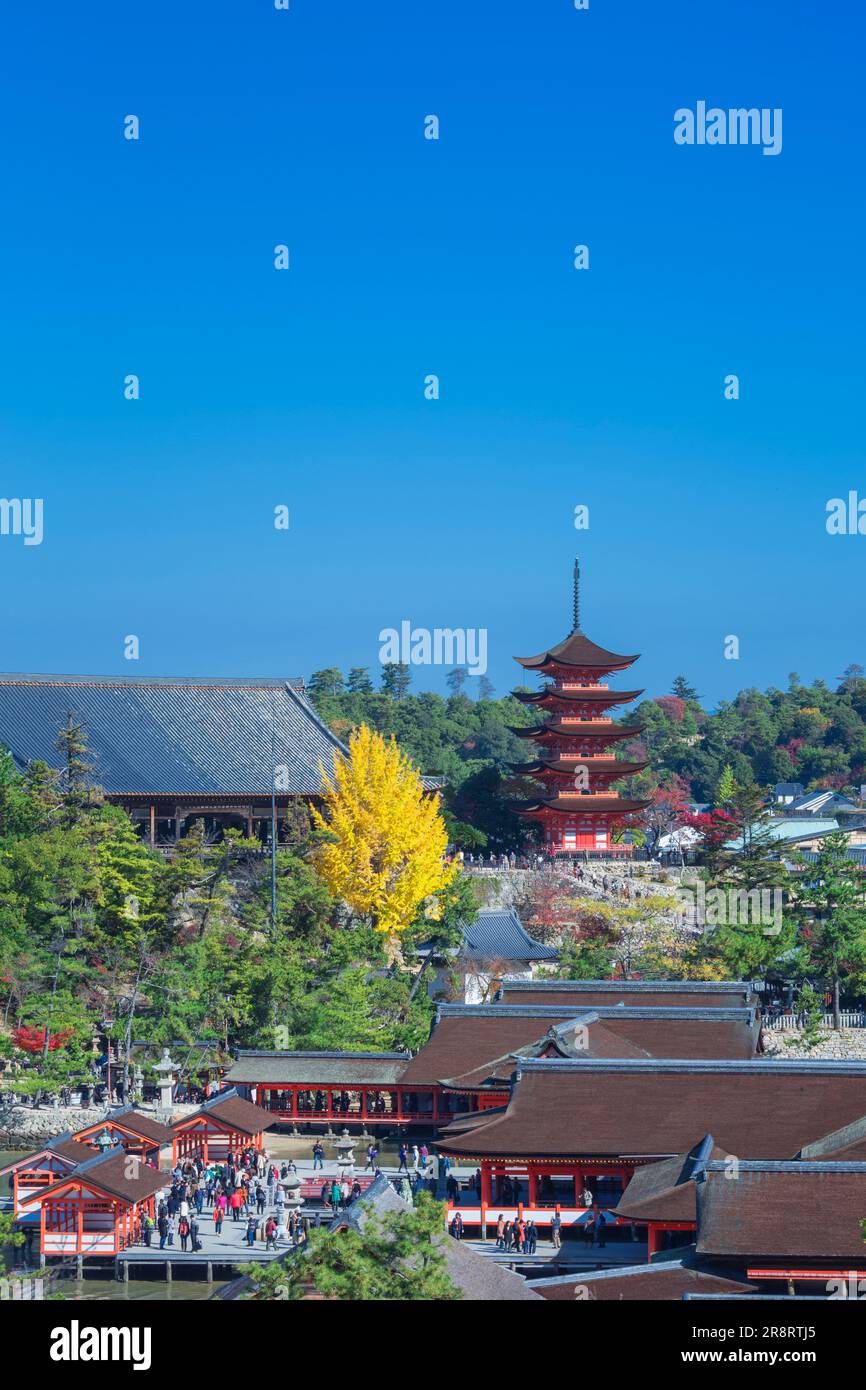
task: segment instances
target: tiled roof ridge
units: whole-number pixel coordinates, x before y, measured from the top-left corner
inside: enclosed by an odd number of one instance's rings
[[[203,677],[197,676],[171,677],[120,675],[98,675],[62,673],[23,673],[1,672],[0,685],[40,686],[45,685],[96,688],[124,688],[128,687],[165,688],[196,686],[200,687],[293,690],[303,686],[303,677]]]
[[[404,1060],[411,1055],[407,1052],[396,1051],[376,1052],[359,1052],[339,1050],[321,1050],[255,1049],[238,1049],[235,1055],[238,1059],[242,1057],[287,1058],[301,1057],[368,1060],[375,1059]]]
[[[579,1073],[589,1071],[657,1071],[712,1074],[725,1072],[744,1074],[834,1076],[854,1075],[866,1077],[866,1060],[807,1060],[756,1058],[748,1060],[640,1059],[591,1059],[581,1060],[557,1059],[521,1061],[518,1069],[523,1072],[551,1073],[555,1070]]]
[[[697,1006],[693,1008],[669,1005],[615,1005],[575,1004],[481,1004],[477,1005],[441,1004],[436,1009],[440,1017],[527,1018],[535,1017],[564,1020],[562,1015],[579,1020],[591,1012],[601,1021],[626,1021],[634,1019],[662,1019],[672,1021],[712,1021],[716,1022],[751,1021],[754,1015],[754,1006],[724,1007]]]

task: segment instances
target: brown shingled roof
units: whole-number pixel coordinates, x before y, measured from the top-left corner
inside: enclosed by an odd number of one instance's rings
[[[594,1021],[587,1023],[590,1045],[586,1058],[662,1057],[748,1059],[755,1055],[757,1031],[747,1010],[729,1011],[727,1018],[708,1010],[689,1019],[684,1009],[602,1006],[597,1011],[580,1003],[560,1008],[523,1000],[518,1005],[442,1006],[428,1042],[408,1064],[401,1079],[401,1085],[432,1085],[449,1078],[449,1085],[484,1066],[493,1068],[510,1054],[537,1043],[550,1027],[589,1017]]]
[[[735,1179],[730,1177],[724,1164],[708,1164],[706,1179],[698,1185],[698,1252],[755,1258],[850,1259],[866,1263],[866,1252],[860,1224],[866,1212],[866,1164],[799,1163],[771,1164],[740,1162]]]
[[[575,1302],[578,1298],[588,1301],[623,1301],[630,1300],[653,1301],[681,1300],[684,1293],[742,1294],[755,1290],[755,1285],[727,1278],[709,1268],[691,1267],[680,1261],[667,1261],[622,1269],[570,1275],[533,1282],[532,1289],[547,1300]]]
[[[30,1206],[65,1187],[72,1181],[81,1182],[110,1196],[133,1204],[155,1193],[169,1184],[169,1175],[152,1168],[142,1162],[131,1162],[128,1154],[114,1150],[105,1155],[93,1155],[92,1150],[87,1161],[49,1186],[41,1189],[23,1201],[24,1206]]]
[[[699,982],[666,982],[637,980],[569,981],[549,980],[504,980],[498,995],[499,1002],[510,1004],[530,1004],[571,1005],[582,1007],[630,1005],[700,1008],[725,1007],[742,1007],[755,1001],[749,984],[735,981],[706,984]]]
[[[229,1095],[223,1100],[211,1101],[190,1114],[174,1122],[172,1130],[176,1132],[203,1116],[211,1116],[226,1125],[242,1133],[253,1136],[267,1129],[277,1121],[273,1114],[254,1104],[234,1095]]]
[[[146,1139],[161,1146],[172,1143],[173,1133],[171,1128],[157,1121],[151,1116],[134,1110],[112,1113],[97,1124],[85,1126],[78,1134],[96,1134],[105,1129],[111,1130],[116,1127],[130,1132],[134,1136]]]
[[[606,1061],[523,1061],[506,1111],[471,1132],[442,1143],[446,1152],[465,1157],[610,1155],[659,1157],[686,1152],[698,1132],[710,1133],[726,1152],[768,1159],[791,1158],[804,1145],[866,1113],[866,1065],[854,1063],[756,1061],[746,1062]]]
[[[712,1144],[709,1137],[688,1153],[642,1166],[636,1169],[616,1208],[617,1214],[638,1221],[661,1221],[696,1222],[696,1173],[702,1173],[705,1162],[709,1159],[725,1160],[728,1156],[717,1146]]]

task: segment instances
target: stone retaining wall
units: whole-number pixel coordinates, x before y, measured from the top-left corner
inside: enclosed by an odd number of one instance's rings
[[[822,1029],[823,1042],[812,1048],[804,1048],[801,1043],[801,1034],[799,1030],[763,1031],[763,1043],[766,1055],[782,1060],[866,1060],[866,1028],[847,1028],[835,1032],[831,1029]],[[785,1045],[791,1039],[791,1046]]]

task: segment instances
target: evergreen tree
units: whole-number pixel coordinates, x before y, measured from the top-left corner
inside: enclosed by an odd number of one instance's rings
[[[267,1300],[273,1298],[298,1300],[314,1292],[323,1298],[344,1301],[457,1301],[463,1296],[449,1277],[444,1243],[450,1238],[444,1233],[444,1205],[434,1199],[429,1192],[418,1192],[412,1210],[380,1214],[368,1203],[360,1230],[350,1227],[343,1231],[311,1230],[305,1251],[285,1264],[241,1266],[255,1285],[255,1298]]]
[[[686,678],[682,675],[679,675],[674,678],[672,685],[672,694],[685,701],[692,701],[697,702],[700,698],[696,689],[687,682]]]
[[[337,697],[344,692],[345,685],[342,673],[339,668],[331,667],[313,672],[306,687],[309,694],[313,696],[327,693]]]
[[[861,987],[866,977],[866,894],[859,865],[847,855],[847,836],[841,831],[824,837],[815,864],[808,866],[797,886],[796,897],[801,913],[801,930],[806,943],[810,969],[826,980],[832,990],[834,1029],[841,1028],[840,1005],[840,990],[843,983]]]
[[[347,692],[351,694],[370,694],[374,691],[368,668],[355,667],[350,669],[347,679],[346,686]]]
[[[407,664],[402,662],[396,663],[389,662],[382,665],[381,691],[395,700],[402,700],[407,696],[411,680],[411,672]]]

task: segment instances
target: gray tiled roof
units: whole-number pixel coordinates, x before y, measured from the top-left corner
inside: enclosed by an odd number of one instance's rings
[[[464,927],[462,954],[492,960],[526,961],[558,959],[556,950],[540,943],[529,936],[516,913],[508,909],[487,909],[479,911],[476,922]]]
[[[271,795],[274,763],[287,768],[285,792],[308,796],[321,790],[320,761],[328,772],[332,769],[334,751],[345,747],[324,725],[295,682],[283,679],[171,679],[138,677],[0,674],[0,740],[21,767],[37,759],[57,768],[61,759],[54,743],[69,714],[86,729],[95,780],[110,794]],[[272,726],[276,730],[272,764]]]

